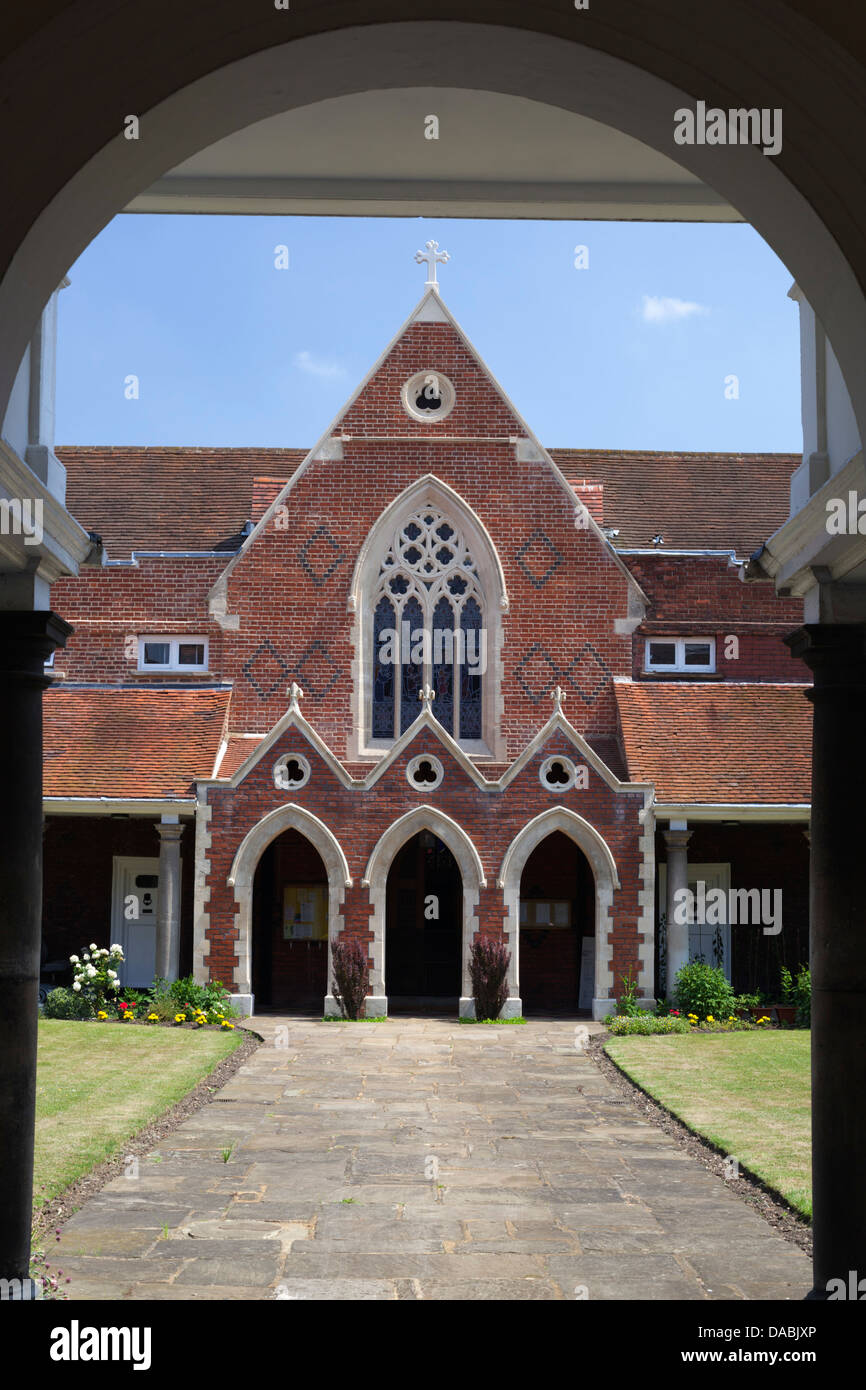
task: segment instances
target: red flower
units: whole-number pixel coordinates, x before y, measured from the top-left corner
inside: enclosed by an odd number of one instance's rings
[[[120,1002],[117,1007],[121,1010],[125,1010],[130,1006],[124,1002]]]

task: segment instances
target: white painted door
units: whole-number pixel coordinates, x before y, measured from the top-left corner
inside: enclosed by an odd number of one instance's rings
[[[112,939],[122,946],[125,958],[119,972],[122,984],[133,987],[147,987],[152,983],[155,972],[155,957],[159,858],[115,857],[113,863]]]
[[[725,896],[725,904],[720,913],[721,923],[691,920],[689,926],[689,962],[702,957],[706,963],[714,966],[721,965],[727,978],[731,979],[731,947],[727,905],[729,901],[730,864],[696,864],[688,863],[688,887],[694,896],[693,900],[696,910],[701,899],[699,893],[699,883],[703,884],[704,902],[713,889],[721,889]],[[660,911],[665,912],[666,896],[666,863],[658,865]],[[719,944],[721,948],[721,959],[717,958]]]

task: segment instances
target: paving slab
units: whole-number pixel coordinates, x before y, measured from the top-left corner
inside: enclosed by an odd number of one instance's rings
[[[401,1018],[363,1026],[310,1019],[263,1017],[251,1021],[265,1041],[214,1100],[141,1157],[138,1178],[118,1177],[87,1202],[63,1227],[62,1262],[69,1297],[90,1300],[540,1301],[645,1299],[698,1301],[802,1299],[811,1287],[811,1262],[670,1138],[634,1110],[573,1043],[577,1019],[543,1020],[508,1029],[460,1026],[455,1020]]]

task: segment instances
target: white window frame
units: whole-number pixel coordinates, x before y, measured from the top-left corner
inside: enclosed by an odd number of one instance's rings
[[[205,636],[180,634],[172,636],[166,635],[154,635],[138,636],[138,673],[167,672],[194,673],[204,673],[208,672],[209,650],[208,640]],[[181,665],[178,658],[179,645],[191,643],[199,644],[204,646],[204,659],[202,664],[190,665]],[[169,645],[169,661],[165,664],[145,663],[145,644],[158,643]]]
[[[660,673],[711,674],[716,672],[716,637],[699,636],[677,637],[656,634],[645,639],[644,668],[646,674]],[[700,643],[710,646],[710,660],[708,666],[685,665],[685,646],[694,643]],[[663,664],[652,663],[650,659],[651,644],[661,642],[675,645],[676,656],[673,664]]]

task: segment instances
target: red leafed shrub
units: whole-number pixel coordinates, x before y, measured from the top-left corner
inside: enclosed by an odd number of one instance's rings
[[[339,940],[333,947],[333,964],[334,978],[332,986],[333,995],[339,1004],[343,1018],[356,1020],[364,1016],[365,1004],[368,991],[369,973],[366,949],[354,936]]]
[[[512,954],[506,949],[505,942],[499,938],[481,937],[472,943],[470,950],[470,972],[477,1020],[498,1018],[508,996],[507,973]]]

